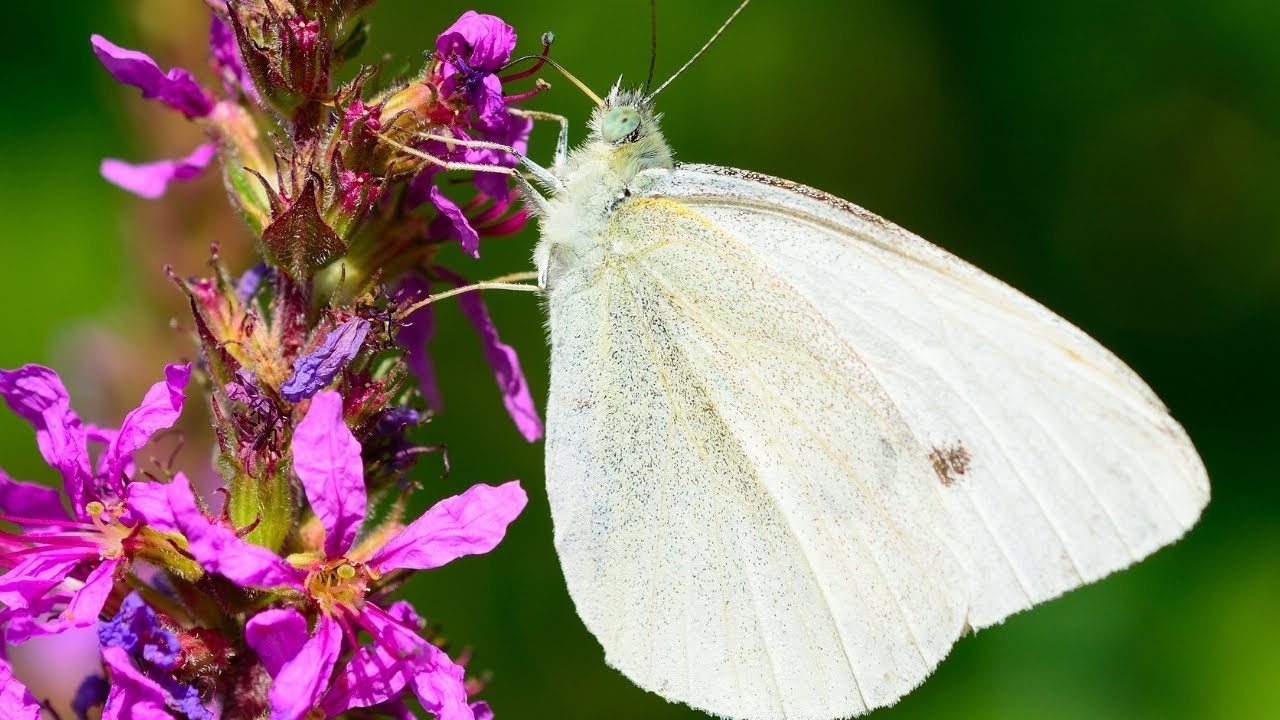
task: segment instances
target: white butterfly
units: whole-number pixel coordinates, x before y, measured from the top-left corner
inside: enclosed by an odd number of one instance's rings
[[[993,277],[871,213],[825,193],[772,177],[722,167],[673,163],[648,97],[615,88],[593,115],[590,140],[569,154],[563,140],[550,172],[528,164],[551,197],[528,193],[542,221],[535,259],[549,314],[552,383],[547,411],[546,473],[559,559],[579,614],[604,647],[607,661],[643,688],[720,716],[753,720],[826,720],[857,715],[895,702],[929,675],[958,637],[1129,565],[1182,535],[1198,518],[1210,495],[1205,470],[1185,432],[1132,370],[1077,328]]]

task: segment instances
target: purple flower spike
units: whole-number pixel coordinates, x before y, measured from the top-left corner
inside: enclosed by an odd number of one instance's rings
[[[437,51],[447,58],[453,55],[464,62],[468,68],[494,73],[510,61],[517,39],[514,29],[496,16],[478,13],[473,10],[465,13],[451,26],[438,36],[436,43]]]
[[[343,420],[343,398],[338,392],[324,391],[314,397],[306,415],[296,428],[293,438],[292,449],[295,471],[301,481],[309,502],[325,530],[325,552],[330,557],[343,556],[352,545],[366,512],[366,495],[360,445]]]
[[[199,145],[188,157],[172,160],[165,160],[148,163],[132,164],[118,159],[108,158],[101,161],[100,172],[103,178],[123,189],[147,199],[155,199],[163,196],[171,182],[189,180],[199,176],[216,155],[217,145],[213,143]]]
[[[0,717],[15,720],[41,720],[41,709],[39,704],[27,688],[13,675],[12,670],[7,661],[0,657]]]
[[[157,99],[174,109],[184,113],[188,118],[205,117],[214,110],[214,98],[199,85],[188,71],[180,68],[172,68],[167,74],[162,72],[156,62],[144,53],[122,48],[95,34],[91,38],[94,51],[104,66],[119,82],[139,88],[146,99]]]
[[[353,318],[332,330],[317,350],[296,360],[293,374],[281,387],[281,395],[295,403],[312,396],[331,383],[340,371],[355,358],[364,342],[370,326],[369,322],[360,318]]]

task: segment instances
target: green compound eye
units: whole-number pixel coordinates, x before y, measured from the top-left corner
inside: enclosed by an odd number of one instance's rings
[[[626,107],[620,107],[610,110],[605,116],[602,123],[602,135],[604,140],[611,143],[617,143],[636,131],[640,124],[640,115],[634,108]]]

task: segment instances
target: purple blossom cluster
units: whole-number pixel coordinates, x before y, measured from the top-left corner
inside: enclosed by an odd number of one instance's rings
[[[197,361],[171,365],[115,429],[83,422],[56,372],[36,364],[0,372],[0,396],[34,429],[40,454],[62,479],[62,490],[0,476],[0,718],[37,719],[51,706],[31,693],[1,651],[7,646],[74,630],[96,629],[102,670],[84,678],[70,706],[81,717],[212,720],[414,717],[417,709],[444,720],[485,720],[494,714],[475,694],[482,688],[409,603],[393,596],[412,574],[495,549],[527,502],[520,483],[477,484],[410,516],[415,458],[436,448],[413,439],[444,404],[429,350],[436,321],[424,297],[469,283],[464,274],[441,263],[454,243],[457,257],[478,256],[482,238],[510,235],[528,219],[509,180],[517,157],[491,144],[524,152],[532,121],[513,104],[543,88],[511,93],[506,88],[532,72],[503,75],[518,40],[514,30],[496,17],[469,11],[440,34],[417,75],[375,89],[380,68],[364,65],[336,84],[337,68],[354,57],[368,28],[358,17],[374,0],[214,1],[209,36],[212,83],[94,35],[91,48],[112,77],[198,123],[209,139],[183,158],[135,164],[113,158],[102,161],[103,178],[144,198],[161,198],[174,184],[218,168],[231,203],[247,222],[262,262],[235,276],[214,251],[207,278],[168,273],[189,304]],[[532,443],[543,429],[514,349],[503,342],[479,293],[459,296],[518,432]],[[213,414],[217,479],[198,488],[170,463],[144,460],[146,447],[178,423],[191,392],[203,397]],[[469,172],[469,184],[451,181],[458,172]]]

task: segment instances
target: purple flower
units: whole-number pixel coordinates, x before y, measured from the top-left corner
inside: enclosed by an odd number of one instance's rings
[[[11,408],[36,428],[37,442],[46,461],[61,473],[72,510],[69,516],[57,496],[40,486],[4,478],[0,485],[0,516],[26,529],[17,546],[0,557],[9,570],[0,579],[0,600],[6,607],[5,635],[13,642],[95,624],[114,583],[114,575],[138,543],[136,509],[132,508],[125,476],[132,468],[132,456],[157,432],[171,426],[181,413],[191,365],[170,365],[165,368],[166,379],[152,386],[137,409],[127,414],[119,430],[103,430],[84,426],[71,408],[67,393],[56,373],[41,366],[29,365],[13,370],[0,370],[0,393]],[[94,471],[90,468],[88,444],[92,440],[107,443]],[[57,607],[63,610],[50,619]]]
[[[97,630],[100,644],[105,647],[121,647],[132,655],[142,658],[151,665],[164,670],[171,670],[177,665],[180,655],[180,646],[177,636],[161,627],[154,611],[142,599],[135,591],[126,597],[115,617],[98,625]]]
[[[460,92],[466,95],[481,125],[490,128],[501,124],[506,116],[501,81],[496,74],[510,59],[517,39],[513,28],[495,16],[468,11],[437,38],[436,49],[443,61],[444,93],[449,94]]]
[[[104,66],[118,82],[140,88],[145,99],[156,99],[190,118],[204,117],[213,112],[214,98],[196,82],[190,72],[181,68],[175,68],[164,74],[155,61],[144,53],[119,47],[99,35],[91,35],[91,42],[95,53]]]
[[[162,160],[148,163],[134,164],[114,158],[106,158],[101,162],[100,171],[103,178],[120,187],[146,199],[156,199],[163,195],[171,182],[189,180],[199,176],[216,155],[217,145],[213,143],[200,144],[188,157],[171,160]]]
[[[362,318],[352,318],[331,331],[326,337],[321,346],[311,353],[300,357],[295,362],[294,373],[280,388],[281,395],[295,403],[312,396],[323,388],[329,385],[341,370],[354,359],[361,349],[371,324]]]
[[[185,481],[171,483],[172,513],[189,542],[188,551],[207,568],[247,587],[287,587],[306,595],[318,614],[314,631],[308,636],[305,621],[293,608],[268,611],[249,621],[245,638],[275,679],[269,697],[274,720],[296,720],[318,705],[331,717],[350,709],[386,702],[408,687],[425,707],[445,720],[472,720],[461,668],[419,635],[416,623],[365,598],[371,581],[396,569],[430,569],[466,555],[486,553],[495,547],[528,501],[517,480],[498,487],[477,484],[461,495],[442,500],[361,562],[349,556],[367,508],[359,445],[343,420],[340,395],[327,390],[316,395],[293,440],[293,463],[309,503],[326,531],[324,554],[300,569],[214,523],[200,513]],[[361,629],[373,636],[373,644],[352,649],[355,653],[330,690],[330,679],[346,637],[354,638]],[[218,536],[217,542],[207,542],[211,533]]]
[[[156,613],[134,592],[127,596],[113,619],[98,625],[99,640],[105,656],[107,648],[120,648],[134,662],[134,669],[161,690],[164,704],[188,720],[210,720],[214,715],[200,703],[199,693],[194,687],[180,683],[170,674],[179,664],[181,657],[181,647],[178,637],[162,626]]]

